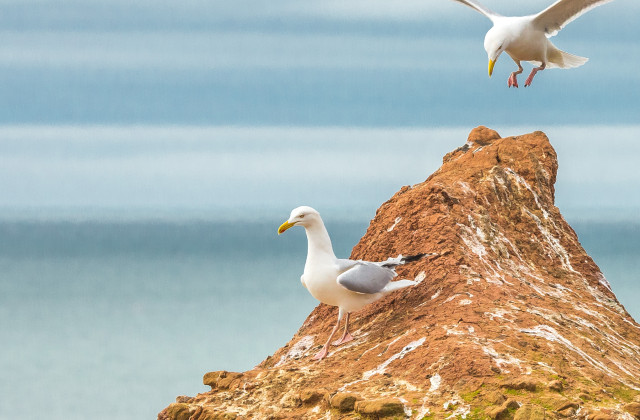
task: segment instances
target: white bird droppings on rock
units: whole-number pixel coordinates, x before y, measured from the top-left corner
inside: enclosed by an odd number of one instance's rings
[[[391,232],[402,219],[401,217],[396,217],[394,224],[387,229],[387,232]]]
[[[426,341],[426,337],[424,337],[406,345],[400,352],[395,354],[381,364],[376,368],[372,370],[368,371],[363,374],[363,379],[367,380],[374,375],[379,374],[383,374],[385,371],[387,366],[395,360],[404,358],[406,354],[414,350],[420,346]]]
[[[286,354],[282,356],[280,360],[275,366],[278,367],[285,363],[289,360],[293,359],[297,359],[305,355],[306,351],[312,347],[314,343],[314,337],[309,335],[303,337],[297,342],[291,348]]]
[[[434,392],[440,387],[441,383],[441,377],[437,372],[435,375],[431,376],[430,381],[430,387],[429,392]]]

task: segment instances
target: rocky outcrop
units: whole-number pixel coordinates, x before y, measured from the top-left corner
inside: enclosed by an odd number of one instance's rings
[[[321,363],[312,360],[335,321],[337,309],[320,304],[308,317],[291,341],[251,371],[240,373],[216,372],[205,375],[204,381],[212,390],[192,398],[183,397],[160,413],[159,419],[275,418],[407,418],[420,419],[459,418],[476,419],[637,418],[640,389],[640,327],[618,302],[604,276],[580,244],[577,236],[554,205],[554,184],[558,167],[556,154],[543,132],[505,138],[489,128],[475,128],[463,146],[445,156],[442,166],[423,183],[404,187],[379,208],[364,237],[354,248],[351,257],[378,261],[394,255],[436,252],[439,256],[400,266],[399,278],[415,279],[419,285],[393,293],[352,316],[355,340],[334,349]]]

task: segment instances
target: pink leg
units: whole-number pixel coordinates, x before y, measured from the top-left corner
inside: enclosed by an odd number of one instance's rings
[[[509,88],[513,86],[513,87],[518,88],[517,75],[521,74],[523,71],[523,69],[519,62],[515,63],[518,65],[518,70],[511,73],[511,74],[508,80],[508,86]]]
[[[527,79],[526,78],[525,87],[526,87],[530,86],[532,82],[534,77],[538,71],[544,70],[546,66],[546,63],[542,63],[541,67],[533,68],[532,71]]]
[[[350,314],[351,313],[347,313],[345,324],[344,332],[342,336],[339,340],[334,341],[332,344],[335,346],[337,346],[353,340],[354,339],[349,332],[348,329]]]
[[[325,357],[327,356],[330,343],[333,336],[337,330],[339,326],[341,320],[343,316],[343,312],[341,308],[339,311],[337,323],[336,324],[332,330],[329,337],[327,341],[323,347],[312,359],[315,360],[321,360]]]

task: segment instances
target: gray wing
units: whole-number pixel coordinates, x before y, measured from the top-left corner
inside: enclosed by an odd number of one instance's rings
[[[477,11],[493,21],[495,17],[499,17],[500,15],[496,13],[479,3],[471,0],[452,0],[458,2],[471,8]]]
[[[348,268],[337,277],[337,283],[348,290],[359,293],[369,294],[373,294],[381,291],[396,275],[393,269],[384,267],[374,263],[363,261],[343,260],[339,260],[339,267],[349,265],[346,263],[341,263],[341,261],[348,261],[352,267]]]
[[[337,259],[338,273],[342,273],[350,269],[362,261],[357,260],[343,259]]]
[[[552,37],[568,24],[590,10],[613,0],[559,0],[535,16],[533,20],[534,25],[539,29],[545,31],[548,37]]]

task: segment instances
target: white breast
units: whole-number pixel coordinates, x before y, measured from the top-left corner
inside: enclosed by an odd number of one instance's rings
[[[306,287],[312,296],[321,302],[331,306],[337,306],[348,312],[356,311],[368,304],[375,301],[384,295],[382,293],[370,294],[363,294],[350,291],[341,286],[337,282],[338,273],[337,265],[323,265],[305,264],[304,278]]]
[[[304,276],[306,287],[312,296],[323,303],[334,306],[339,306],[343,292],[349,292],[337,284],[336,280],[338,275],[337,267],[332,265],[308,263],[305,267]]]
[[[545,62],[547,58],[546,56],[548,41],[544,32],[534,29],[529,22],[522,20],[510,22],[508,30],[513,33],[514,38],[511,41],[506,51],[516,61],[536,61]]]

